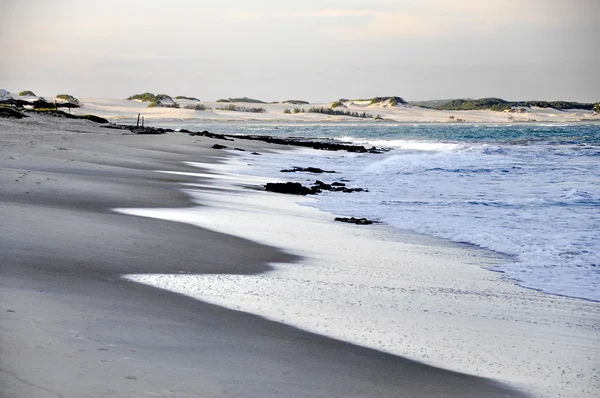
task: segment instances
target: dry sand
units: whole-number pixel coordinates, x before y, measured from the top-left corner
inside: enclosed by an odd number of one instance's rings
[[[118,214],[109,210],[118,207],[189,207],[188,198],[176,188],[178,183],[198,182],[189,176],[157,173],[153,170],[196,171],[182,161],[219,162],[223,153],[209,149],[216,141],[177,134],[158,136],[123,135],[122,131],[103,129],[89,122],[35,117],[18,121],[0,119],[0,366],[0,397],[166,396],[189,397],[206,396],[335,396],[482,397],[521,396],[517,391],[492,381],[431,367],[388,354],[323,337],[251,315],[200,302],[184,296],[122,280],[122,274],[175,273],[214,273],[253,274],[270,269],[267,263],[295,261],[295,257],[280,250],[243,239],[184,224]],[[256,144],[239,141],[236,146],[263,151]]]

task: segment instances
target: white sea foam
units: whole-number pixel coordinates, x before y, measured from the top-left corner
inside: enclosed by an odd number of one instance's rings
[[[394,227],[472,244],[513,256],[513,258],[493,267],[523,285],[551,293],[600,301],[600,179],[600,167],[595,156],[581,156],[582,146],[565,147],[552,151],[546,146],[526,146],[479,144],[438,144],[425,142],[420,145],[396,149],[383,155],[361,154],[307,154],[285,153],[261,158],[247,173],[280,177],[278,170],[292,166],[312,166],[339,172],[331,175],[317,177],[327,182],[344,178],[349,186],[367,188],[369,192],[344,196],[324,194],[312,205],[324,210],[341,214],[376,219]],[[298,174],[285,177],[303,183],[315,182],[315,175]]]

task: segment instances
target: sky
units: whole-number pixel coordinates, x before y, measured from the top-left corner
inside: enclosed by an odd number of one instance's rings
[[[246,96],[267,101],[298,99],[316,102],[395,95],[408,100],[496,97],[512,100],[561,100],[591,102],[600,102],[600,0],[226,0],[117,0],[88,1],[74,0],[0,0],[0,88],[15,92],[28,89],[39,95],[73,94],[77,97],[125,98],[135,93],[148,92],[192,96],[205,100]]]

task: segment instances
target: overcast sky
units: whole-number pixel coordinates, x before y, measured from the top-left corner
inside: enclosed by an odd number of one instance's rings
[[[198,97],[203,100],[247,96],[269,101],[295,99],[322,102],[338,99],[394,95],[413,100],[498,96],[510,100],[567,100],[593,102],[600,101],[600,0],[241,0],[211,1],[197,0],[103,0],[99,1],[67,0],[0,0],[0,87],[12,91],[30,89],[40,96],[67,93],[80,97],[122,98],[145,91]]]

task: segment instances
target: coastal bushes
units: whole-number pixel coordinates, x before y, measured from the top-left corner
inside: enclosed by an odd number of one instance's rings
[[[200,101],[199,99],[194,97],[180,96],[176,96],[175,99],[194,100],[199,102]]]
[[[334,108],[344,106],[345,108],[344,102],[348,100],[343,99],[339,99],[339,100],[332,103],[331,108]]]
[[[159,94],[155,95],[152,93],[147,92],[145,93],[133,95],[127,98],[127,100],[133,100],[141,102],[149,102],[148,107],[151,108],[156,107],[179,108],[179,104],[174,101],[169,95],[165,94]]]
[[[256,99],[246,97],[243,97],[239,98],[218,99],[217,102],[229,103],[233,103],[237,102],[242,103],[253,103],[266,104],[266,102]]]
[[[31,96],[35,97],[36,95],[30,90],[26,90],[19,92],[18,96]]]
[[[231,104],[230,105],[219,108],[218,107],[219,110],[232,111],[240,112],[259,113],[265,113],[266,109],[258,107],[242,107]]]
[[[54,98],[61,99],[70,103],[76,104],[79,105],[80,103],[80,101],[78,99],[71,95],[67,94],[59,94]]]
[[[185,106],[185,109],[189,109],[196,110],[200,111],[211,110],[211,108],[206,106],[205,105],[200,103],[200,104],[193,105],[189,105]]]
[[[414,103],[427,108],[441,110],[487,110],[500,111],[509,110],[515,107],[530,107],[549,108],[561,110],[572,109],[581,109],[592,110],[595,104],[561,101],[507,101],[499,98],[489,97],[491,98],[471,99],[456,99],[444,101],[440,103]]]
[[[329,115],[342,116],[347,116],[361,118],[373,118],[373,115],[365,112],[347,111],[330,108],[320,107],[312,107],[308,109],[308,113],[320,113]]]
[[[135,100],[143,102],[157,102],[158,100],[157,96],[151,93],[147,92],[146,93],[138,94],[133,95],[127,98],[127,100]]]
[[[309,103],[309,102],[301,100],[287,100],[282,102],[283,103],[295,105],[308,105]]]
[[[596,103],[598,104],[595,104],[593,109],[596,113],[600,113],[600,103]]]
[[[303,108],[299,108],[297,107],[293,109],[293,112],[294,114],[303,113],[304,113],[307,111]],[[284,110],[284,114],[291,114],[292,112],[289,108],[287,108]]]
[[[407,105],[408,103],[402,98],[397,96],[394,96],[390,97],[376,97],[372,98],[369,105],[374,105],[382,103],[389,100],[389,105],[392,106],[403,105]]]

